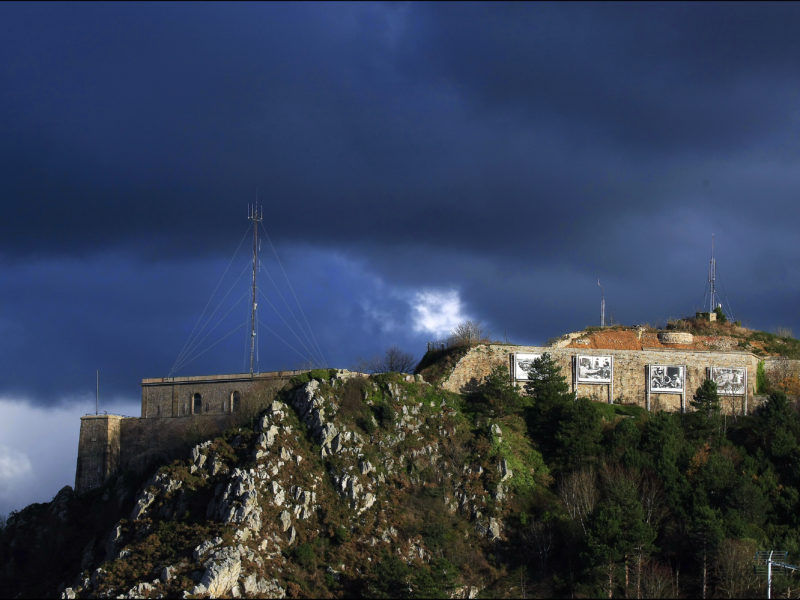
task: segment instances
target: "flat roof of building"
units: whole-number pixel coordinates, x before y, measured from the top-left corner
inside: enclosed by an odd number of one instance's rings
[[[146,386],[184,384],[209,383],[230,382],[258,380],[265,380],[289,377],[307,372],[307,370],[289,370],[281,371],[257,373],[223,374],[175,377],[153,378],[145,378],[141,380],[141,385]]]

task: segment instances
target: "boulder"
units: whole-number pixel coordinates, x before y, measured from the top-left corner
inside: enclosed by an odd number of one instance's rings
[[[500,533],[501,531],[499,521],[495,518],[490,518],[489,523],[487,534],[490,540],[494,541],[500,537]]]
[[[241,571],[241,561],[238,549],[231,547],[227,547],[216,551],[204,565],[206,569],[198,586],[204,590],[192,593],[207,593],[212,597],[217,597],[229,592],[237,582]]]
[[[211,540],[206,540],[194,548],[193,554],[194,560],[198,561],[213,548],[221,544],[223,541],[221,537],[217,536]]]
[[[162,583],[166,584],[171,580],[173,575],[174,567],[170,566],[166,566],[162,568],[159,579]]]
[[[513,472],[508,466],[507,462],[505,458],[502,458],[499,464],[499,470],[501,474],[501,481],[505,481],[512,477]]]
[[[291,512],[285,510],[280,513],[279,517],[279,521],[281,525],[282,531],[285,532],[291,527]]]

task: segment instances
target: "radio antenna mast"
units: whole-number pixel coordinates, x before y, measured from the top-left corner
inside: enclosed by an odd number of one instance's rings
[[[605,327],[605,306],[604,293],[598,277],[597,285],[600,287],[601,293],[601,327]]]
[[[786,563],[788,553],[785,551],[779,551],[772,550],[768,551],[757,551],[754,558],[756,565],[756,572],[767,574],[767,583],[766,598],[771,599],[773,567],[783,568],[786,571],[800,571],[800,567]]]
[[[712,232],[711,255],[709,267],[710,304],[709,314],[713,313],[716,307],[715,304],[715,296],[716,292],[715,288],[716,274],[716,264],[714,256],[714,235]]]
[[[253,224],[253,256],[252,279],[251,327],[250,362],[250,374],[252,378],[254,371],[254,363],[256,336],[257,282],[258,258],[258,225],[263,219],[263,207],[256,204],[252,206],[248,205],[248,218]]]

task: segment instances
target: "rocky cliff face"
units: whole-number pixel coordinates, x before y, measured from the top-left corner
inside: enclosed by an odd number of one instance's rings
[[[62,573],[49,590],[22,585],[5,589],[13,595],[31,595],[37,591],[65,597],[284,597],[382,594],[387,584],[404,586],[390,595],[420,594],[471,597],[500,577],[502,569],[492,557],[502,553],[517,490],[548,478],[540,462],[519,459],[532,451],[514,423],[485,422],[477,424],[463,412],[463,398],[426,384],[419,376],[383,375],[368,377],[344,371],[330,372],[317,379],[297,379],[248,427],[239,428],[195,446],[185,460],[163,466],[132,494],[118,481],[97,494],[118,495],[116,522],[102,521],[73,574]],[[21,514],[9,520],[2,551],[6,556],[16,556],[12,541],[22,534]],[[50,512],[74,501],[67,492],[51,504]],[[17,576],[26,563],[17,556]],[[6,568],[5,583],[15,575]]]

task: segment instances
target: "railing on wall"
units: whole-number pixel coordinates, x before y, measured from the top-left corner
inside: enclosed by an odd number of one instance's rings
[[[483,343],[491,343],[489,339],[485,337],[468,339],[462,337],[452,336],[446,339],[427,342],[427,351],[443,351],[451,348],[460,347],[471,347]]]
[[[437,341],[431,341],[427,342],[427,352],[437,351],[441,351],[446,350],[449,346],[451,340],[441,340]]]

